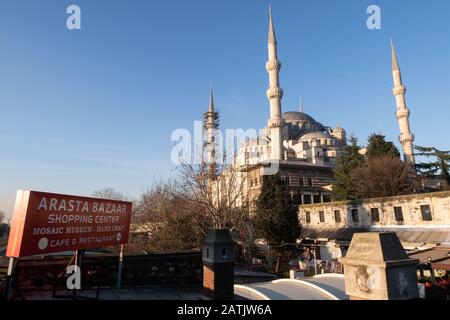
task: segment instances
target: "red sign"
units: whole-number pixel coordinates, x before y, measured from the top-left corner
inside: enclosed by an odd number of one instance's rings
[[[113,245],[124,244],[128,242],[129,230],[132,206],[131,202],[92,198],[31,191],[18,190],[6,254],[9,257],[17,257],[35,255]]]

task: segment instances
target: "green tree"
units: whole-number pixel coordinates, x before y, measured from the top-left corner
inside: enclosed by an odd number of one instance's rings
[[[275,247],[278,252],[278,257],[275,272],[279,273],[280,259],[283,253],[285,245],[295,243],[300,234],[300,229],[299,225],[297,208],[292,201],[287,184],[282,181],[279,174],[268,176],[263,176],[263,182],[261,188],[261,192],[256,202],[256,209],[255,224],[258,235],[265,239],[271,247]]]
[[[450,187],[450,151],[442,151],[437,149],[433,147],[428,147],[414,146],[417,151],[416,156],[421,156],[429,158],[434,158],[434,161],[416,164],[416,169],[421,173],[428,176],[441,178],[445,180]]]
[[[353,170],[363,164],[365,159],[363,155],[359,152],[361,148],[358,145],[357,138],[352,135],[349,140],[350,144],[344,147],[341,156],[337,159],[335,168],[334,169],[334,181],[332,191],[333,198],[337,201],[341,201],[349,199],[354,198],[351,191],[352,184],[351,179],[351,174]]]
[[[373,133],[368,140],[367,150],[366,155],[368,159],[384,156],[391,156],[395,157],[400,158],[400,153],[396,146],[390,141],[386,141],[384,135],[378,134]]]

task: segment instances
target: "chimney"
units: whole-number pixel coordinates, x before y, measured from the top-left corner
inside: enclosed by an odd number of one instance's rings
[[[229,231],[225,229],[210,229],[205,239],[202,250],[203,270],[203,284],[205,295],[213,299],[219,300],[234,299],[234,244]]]
[[[345,283],[345,291],[351,300],[410,300],[419,298],[416,266],[419,261],[408,257],[398,238],[395,233],[388,233],[371,232],[367,233],[358,233],[354,234],[348,251],[345,257],[338,259],[344,265]]]

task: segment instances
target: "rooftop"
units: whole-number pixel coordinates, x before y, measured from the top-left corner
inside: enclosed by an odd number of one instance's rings
[[[281,279],[268,282],[245,285],[235,285],[235,295],[239,296],[246,299],[255,300],[347,300],[347,295],[345,294],[344,279],[344,275],[340,274],[322,274],[300,280],[294,279]]]

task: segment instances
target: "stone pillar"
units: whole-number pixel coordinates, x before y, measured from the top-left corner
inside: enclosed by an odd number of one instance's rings
[[[344,265],[345,283],[345,289],[347,294],[351,300],[410,300],[419,298],[417,279],[416,266],[419,261],[414,259],[409,259],[407,255],[395,233],[386,233],[370,232],[368,233],[358,233],[354,234],[348,251],[345,257],[338,259]]]
[[[210,229],[205,239],[202,250],[203,270],[203,285],[205,295],[213,299],[219,300],[232,299],[234,298],[234,244],[229,231],[224,229]]]

